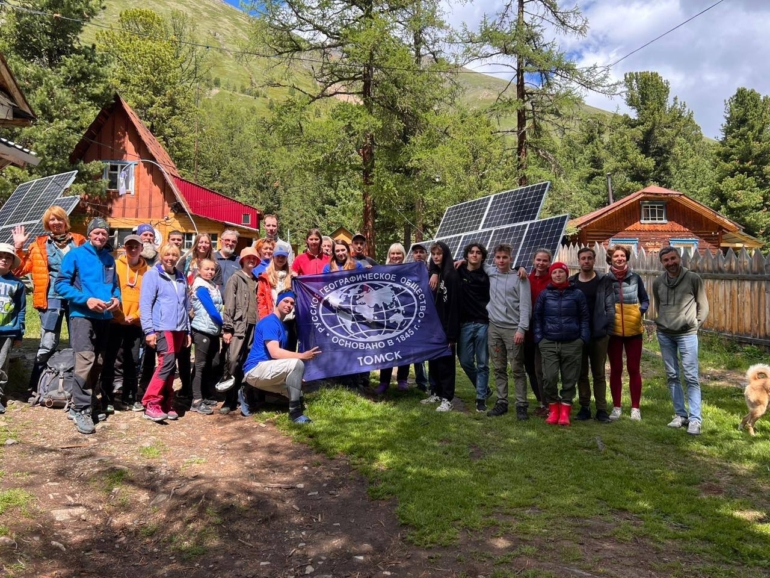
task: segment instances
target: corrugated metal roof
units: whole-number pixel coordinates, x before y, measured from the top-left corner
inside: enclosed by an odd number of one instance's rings
[[[255,230],[259,230],[259,220],[261,213],[258,209],[230,198],[222,194],[179,177],[175,175],[174,180],[178,189],[185,199],[192,213],[199,216]],[[248,222],[243,222],[246,215]]]

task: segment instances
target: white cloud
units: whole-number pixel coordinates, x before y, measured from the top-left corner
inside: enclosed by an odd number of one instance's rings
[[[672,96],[677,96],[691,107],[706,136],[717,137],[723,120],[724,102],[741,86],[753,88],[764,94],[770,94],[770,12],[770,2],[766,0],[728,0],[613,67],[612,74],[618,81],[627,72],[647,70],[658,72],[671,83]],[[591,27],[586,38],[563,38],[560,45],[568,52],[579,54],[580,64],[610,64],[712,4],[713,0],[577,0]],[[498,0],[478,0],[450,9],[449,20],[454,26],[464,22],[471,26],[477,25],[484,13],[492,14],[502,3]],[[595,94],[586,94],[586,103],[609,110],[623,109],[622,98],[611,99]]]

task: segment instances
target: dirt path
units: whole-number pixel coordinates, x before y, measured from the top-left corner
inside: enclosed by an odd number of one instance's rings
[[[20,489],[32,495],[27,505],[2,518],[17,543],[0,549],[5,569],[18,576],[71,576],[84,574],[116,577],[151,576],[236,576],[241,577],[434,575],[416,570],[424,556],[402,541],[392,503],[367,499],[365,483],[343,459],[328,460],[281,434],[273,426],[237,416],[189,416],[164,426],[142,419],[140,414],[119,413],[97,427],[96,435],[80,436],[61,411],[27,407],[16,401],[0,421],[17,443],[3,448],[3,490]]]

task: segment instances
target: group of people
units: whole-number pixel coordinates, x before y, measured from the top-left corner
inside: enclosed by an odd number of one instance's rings
[[[94,424],[119,408],[143,412],[145,418],[157,422],[177,419],[173,382],[177,373],[182,383],[178,395],[190,411],[210,416],[218,404],[216,392],[225,392],[219,411],[225,415],[238,409],[247,416],[268,391],[289,397],[289,416],[295,423],[308,423],[302,396],[304,363],[323,353],[317,349],[297,353],[297,327],[292,279],[296,276],[326,274],[378,265],[366,253],[366,238],[358,233],[350,243],[325,237],[314,228],[305,235],[307,249],[295,258],[290,245],[278,238],[277,216],[265,216],[266,236],[237,254],[238,232],[226,229],[215,252],[210,235],[197,234],[189,251],[183,253],[184,235],[172,230],[165,244],[157,247],[154,227],[145,223],[123,240],[125,254],[113,258],[107,222],[97,217],[88,222],[86,238],[70,231],[68,214],[56,205],[47,210],[42,221],[47,233],[31,241],[22,226],[14,228],[13,245],[0,243],[0,367],[5,368],[11,344],[24,336],[26,291],[18,277],[32,275],[33,305],[41,319],[41,337],[29,386],[34,392],[41,373],[58,346],[63,321],[67,320],[75,367],[68,416],[82,434],[95,432]],[[508,413],[508,364],[512,368],[517,418],[528,419],[527,378],[540,407],[535,411],[549,423],[568,425],[577,387],[580,420],[591,419],[591,373],[597,420],[610,421],[621,418],[621,385],[624,349],[631,393],[631,419],[640,420],[642,317],[650,302],[640,277],[628,269],[629,249],[613,246],[609,274],[595,272],[593,250],[580,250],[580,272],[571,277],[564,263],[551,263],[551,253],[543,248],[534,252],[532,273],[513,269],[511,246],[503,244],[494,247],[490,265],[486,247],[472,242],[456,262],[445,242],[412,247],[413,260],[427,265],[435,309],[449,345],[444,356],[414,365],[417,387],[428,394],[423,403],[436,405],[440,413],[453,410],[456,358],[476,389],[476,410],[495,418]],[[668,246],[659,253],[666,270],[653,287],[658,305],[658,333],[676,414],[672,427],[688,426],[688,433],[700,433],[700,393],[697,368],[697,331],[709,312],[701,279],[681,266],[678,252]],[[407,254],[398,242],[388,250],[387,264],[404,264]],[[496,385],[496,405],[487,412],[490,356]],[[386,395],[394,368],[381,370],[376,394]],[[609,355],[613,410],[608,414],[604,365]],[[344,383],[368,388],[370,376],[366,373],[345,376]],[[407,390],[410,366],[397,367],[397,388]],[[690,411],[685,408],[677,355],[682,357]]]

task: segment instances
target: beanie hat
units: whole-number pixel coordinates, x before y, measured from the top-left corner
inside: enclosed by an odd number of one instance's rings
[[[551,274],[554,270],[561,269],[569,276],[569,268],[565,263],[561,262],[554,262],[549,268],[549,274]]]
[[[103,229],[109,233],[109,226],[105,219],[98,217],[94,217],[89,223],[87,227],[87,235],[90,235],[91,232],[96,229]]]
[[[137,228],[137,235],[140,235],[146,232],[152,232],[154,236],[155,232],[155,231],[153,227],[149,224],[140,224]]]

